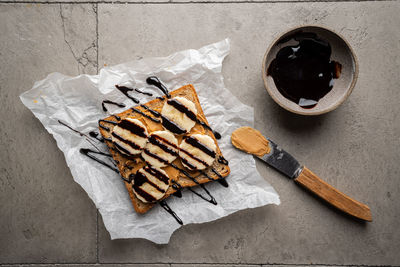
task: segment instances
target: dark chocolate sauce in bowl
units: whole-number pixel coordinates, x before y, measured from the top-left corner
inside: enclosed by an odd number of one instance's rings
[[[341,71],[341,64],[330,59],[332,50],[330,44],[313,33],[299,32],[282,39],[279,43],[285,43],[293,39],[299,43],[296,45],[282,47],[278,52],[275,58],[270,64],[267,71],[267,75],[270,75],[273,79],[277,89],[284,97],[304,108],[312,108],[316,106],[319,100],[332,90],[334,83],[334,79],[339,78]]]

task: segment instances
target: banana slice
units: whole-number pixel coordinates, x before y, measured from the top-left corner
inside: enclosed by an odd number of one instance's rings
[[[120,121],[113,129],[111,134],[112,138],[112,141],[118,150],[122,153],[126,155],[135,155],[140,154],[142,150],[145,146],[147,142],[148,133],[146,128],[142,122],[136,119],[127,118]]]
[[[184,166],[191,170],[201,170],[206,168],[212,165],[215,159],[216,155],[216,145],[214,141],[211,137],[207,135],[198,134],[194,134],[185,138],[180,145],[179,155]]]
[[[148,139],[148,142],[142,152],[141,156],[148,164],[158,168],[165,167],[169,163],[174,161],[178,155],[178,142],[174,135],[168,131],[156,131],[151,133]]]
[[[195,104],[189,100],[183,97],[174,97],[166,101],[163,107],[161,112],[162,118],[162,124],[164,128],[176,134],[183,134],[189,132],[196,123],[197,119],[197,110]]]
[[[136,174],[131,174],[132,182],[132,187],[133,191],[137,198],[143,202],[148,203],[154,202],[161,199],[166,193],[169,187],[170,183],[170,179],[168,175],[164,170],[150,166],[145,166],[137,171]]]

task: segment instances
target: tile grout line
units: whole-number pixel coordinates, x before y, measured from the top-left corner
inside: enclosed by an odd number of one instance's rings
[[[203,266],[201,265],[210,266],[222,266],[227,265],[242,266],[261,266],[259,267],[266,266],[289,266],[293,267],[298,266],[317,266],[336,267],[340,267],[344,266],[348,267],[372,267],[376,266],[395,267],[400,267],[400,265],[373,265],[343,264],[345,265],[339,264],[320,264],[316,263],[308,264],[310,263],[305,264],[287,263],[230,263],[173,263],[159,263],[161,262],[153,263],[89,263],[84,263],[0,263],[0,266],[17,266],[21,265],[30,266],[42,266],[46,265],[63,266],[79,265],[80,266],[87,266],[118,265],[124,266],[125,265],[141,266],[152,265],[167,265],[170,267],[173,265],[188,265]]]
[[[96,58],[97,76],[99,73],[99,40],[98,21],[98,3],[97,3],[93,6],[94,8],[96,19]],[[99,264],[99,212],[97,208],[96,209],[96,263]]]
[[[130,2],[118,0],[116,1],[109,0],[91,1],[84,1],[80,2],[70,1],[40,1],[18,0],[15,1],[9,0],[5,1],[0,1],[0,4],[98,4],[124,4],[141,5],[176,4],[251,4],[274,3],[348,3],[371,2],[397,2],[400,0],[322,0],[318,1],[314,0],[297,0],[299,1],[291,0],[281,0],[283,1],[276,0],[272,0],[252,1],[248,0],[228,1],[220,1],[222,0],[212,1],[208,0],[204,1],[195,1],[175,2],[173,1],[169,2],[161,1],[157,1],[149,2],[151,1],[135,2]]]

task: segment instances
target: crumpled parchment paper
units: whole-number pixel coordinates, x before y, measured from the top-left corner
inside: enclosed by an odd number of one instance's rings
[[[114,172],[78,152],[80,148],[94,148],[85,138],[58,123],[59,118],[75,129],[85,133],[97,130],[98,120],[106,116],[101,107],[102,100],[107,99],[125,103],[127,108],[135,104],[115,88],[116,84],[122,84],[153,92],[153,97],[132,93],[144,103],[161,94],[157,88],[147,85],[145,81],[149,75],[156,75],[171,91],[189,83],[193,84],[196,89],[205,114],[213,129],[221,133],[222,137],[218,142],[224,156],[229,162],[231,173],[227,180],[230,186],[226,188],[215,181],[206,185],[219,204],[215,206],[201,199],[188,191],[183,191],[183,198],[169,197],[167,202],[185,224],[212,221],[243,209],[253,208],[269,204],[280,204],[279,196],[268,182],[257,172],[254,157],[234,149],[230,141],[231,132],[241,126],[253,126],[253,108],[243,104],[225,88],[221,72],[222,62],[229,52],[229,39],[208,45],[198,50],[189,49],[161,58],[147,58],[101,69],[100,75],[82,75],[75,77],[66,76],[59,73],[53,73],[43,80],[35,83],[32,89],[19,96],[26,107],[27,106],[56,140],[58,146],[63,152],[74,179],[87,193],[101,213],[105,226],[113,239],[122,238],[144,238],[160,244],[167,243],[174,231],[181,226],[158,204],[146,214],[136,214],[122,179]],[[119,108],[109,105],[109,113],[122,112],[125,108]],[[95,142],[97,147],[107,152],[106,144]],[[205,193],[200,188],[196,188],[201,193]]]

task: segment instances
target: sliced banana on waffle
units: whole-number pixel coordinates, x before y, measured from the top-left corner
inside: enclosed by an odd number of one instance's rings
[[[131,118],[127,118],[120,121],[113,129],[111,135],[112,141],[117,149],[122,153],[126,155],[135,155],[140,154],[142,150],[145,146],[147,142],[148,133],[146,128],[144,124],[140,121],[136,119]]]
[[[198,134],[194,134],[187,137],[181,142],[180,146],[179,155],[181,159],[182,164],[186,167],[191,170],[202,170],[212,165],[215,159],[216,155],[216,145],[214,141],[211,137],[207,135]]]
[[[166,101],[163,107],[161,112],[162,118],[162,124],[164,128],[176,134],[183,134],[189,132],[196,123],[197,119],[197,110],[195,104],[191,101],[183,97],[174,97]]]
[[[159,168],[167,166],[167,164],[173,162],[177,158],[179,149],[178,145],[178,141],[172,133],[168,131],[156,131],[151,133],[148,139],[148,142],[142,152],[141,156],[148,164]]]
[[[168,175],[164,170],[150,166],[145,166],[137,171],[136,174],[131,174],[132,183],[132,187],[133,191],[137,198],[143,202],[148,203],[154,202],[161,199],[166,193],[169,187],[170,183],[170,179]]]

